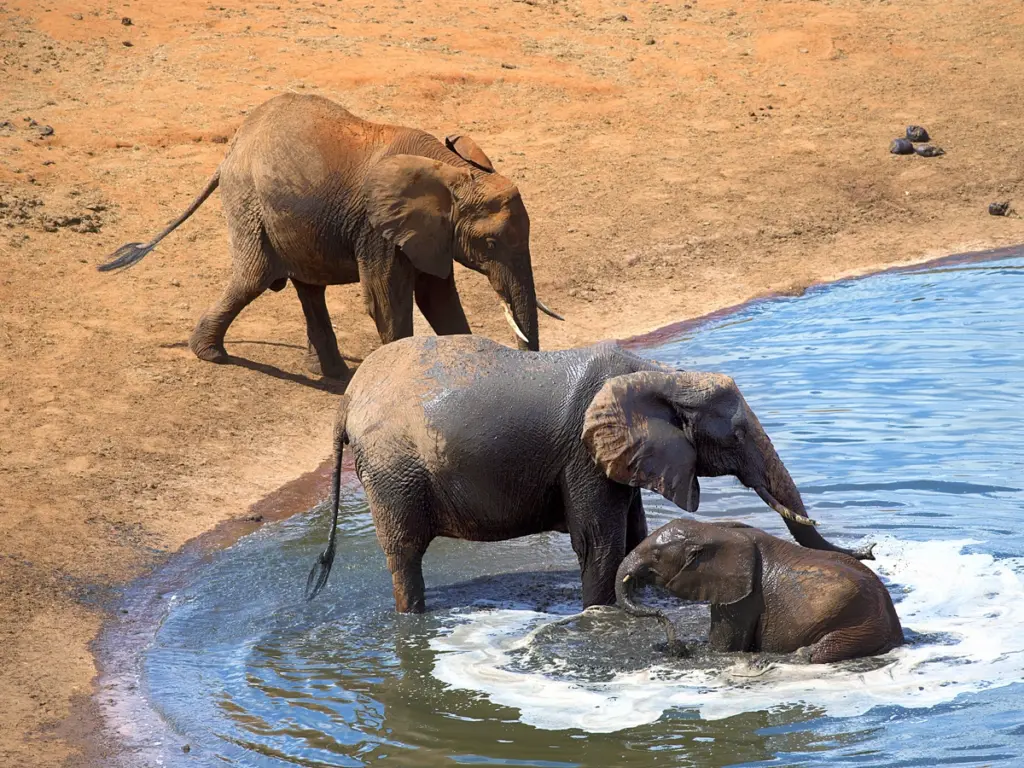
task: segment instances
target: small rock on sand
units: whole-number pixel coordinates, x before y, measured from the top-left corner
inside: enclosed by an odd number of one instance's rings
[[[890,153],[898,155],[906,155],[914,153],[914,146],[909,140],[902,138],[897,138],[892,141],[890,145]]]
[[[913,125],[906,127],[906,138],[913,142],[925,142],[929,141],[929,135],[926,129],[920,126]]]

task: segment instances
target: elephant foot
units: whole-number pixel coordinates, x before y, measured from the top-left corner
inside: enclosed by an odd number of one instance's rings
[[[223,346],[210,344],[198,341],[194,337],[189,340],[189,347],[194,354],[200,359],[209,362],[220,364],[224,364],[230,362],[230,357]]]
[[[335,361],[329,361],[325,366],[318,356],[314,354],[307,355],[306,367],[309,372],[315,375],[332,379],[343,380],[349,377],[350,373],[348,368],[344,361],[339,358]]]

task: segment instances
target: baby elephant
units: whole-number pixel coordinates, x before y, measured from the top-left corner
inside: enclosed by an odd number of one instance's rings
[[[631,597],[631,585],[646,578],[683,599],[711,602],[710,648],[721,652],[758,651],[777,653],[797,652],[812,663],[826,663],[884,653],[904,643],[902,628],[887,589],[873,572],[848,554],[801,547],[737,522],[707,523],[677,518],[653,532],[626,557],[617,572],[616,591],[619,605],[632,615],[657,617],[668,629],[670,647],[676,645],[673,626],[661,610],[638,606]]]

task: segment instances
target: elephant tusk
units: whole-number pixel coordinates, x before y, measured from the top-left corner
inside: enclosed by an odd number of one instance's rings
[[[802,525],[813,526],[817,526],[817,521],[795,513],[779,502],[763,487],[758,487],[756,491],[760,498],[782,517]]]
[[[529,343],[528,339],[514,319],[512,312],[508,304],[502,303],[505,315],[507,321],[517,337],[525,343]]]
[[[538,298],[536,301],[537,307],[543,312],[549,316],[560,321],[564,321],[564,317],[557,313],[552,310],[548,307]]]
[[[624,578],[622,579],[622,583],[628,583],[631,578],[631,574],[626,574]]]

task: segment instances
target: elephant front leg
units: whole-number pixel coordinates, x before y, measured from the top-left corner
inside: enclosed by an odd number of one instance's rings
[[[573,546],[580,563],[581,571],[583,605],[584,609],[597,605],[615,605],[614,582],[616,571],[624,556],[623,533],[618,532],[619,545],[602,545],[590,542],[584,536],[579,540],[573,539]]]
[[[300,300],[306,321],[308,339],[310,350],[307,366],[312,372],[331,378],[342,379],[348,377],[348,369],[340,354],[325,299],[326,286],[314,285],[292,279]]]
[[[640,490],[636,488],[628,510],[627,521],[626,555],[637,547],[648,535],[648,528]]]
[[[381,342],[385,344],[413,335],[413,294],[415,271],[407,259],[401,256],[396,247],[395,256],[375,263],[371,266],[360,266],[360,280],[362,285],[365,305],[368,313],[375,322]]]
[[[627,525],[634,489],[628,486],[616,484],[599,475],[592,463],[567,472],[563,487],[563,499],[567,524],[573,548],[577,555],[581,569],[584,608],[596,605],[615,605],[615,577],[617,569],[626,555]]]
[[[414,293],[416,304],[437,335],[470,334],[471,330],[463,310],[458,294],[453,271],[445,280],[425,273],[419,273],[416,277]]]
[[[764,603],[761,595],[757,591],[733,603],[725,604],[712,604],[710,611],[711,624],[708,641],[710,648],[720,652],[743,652],[760,650],[760,642],[757,631],[760,618],[764,610]]]

